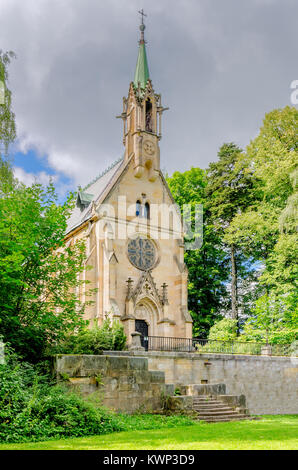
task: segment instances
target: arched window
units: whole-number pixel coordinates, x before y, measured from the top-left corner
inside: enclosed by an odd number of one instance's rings
[[[137,217],[141,216],[141,202],[138,200],[137,199],[136,206],[136,215]]]
[[[146,131],[152,132],[152,104],[150,100],[151,99],[147,99],[146,104],[146,121],[145,125]]]
[[[150,219],[150,206],[148,202],[146,202],[145,205],[144,212],[144,216],[146,219]]]

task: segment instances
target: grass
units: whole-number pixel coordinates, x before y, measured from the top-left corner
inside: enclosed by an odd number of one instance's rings
[[[118,419],[123,420],[128,431],[97,436],[19,444],[0,444],[0,450],[16,449],[21,450],[127,450],[143,449],[148,450],[227,450],[259,450],[263,449],[270,450],[293,450],[298,449],[298,415],[263,416],[261,420],[220,423],[213,423],[191,422],[188,418],[141,415],[137,415],[129,417],[120,415]]]

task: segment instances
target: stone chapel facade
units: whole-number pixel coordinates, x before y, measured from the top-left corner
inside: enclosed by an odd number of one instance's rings
[[[90,281],[89,287],[98,289],[93,298],[94,303],[86,309],[86,318],[92,324],[100,324],[107,315],[122,322],[129,344],[133,331],[139,331],[145,336],[192,338],[192,320],[187,308],[187,270],[184,260],[183,232],[179,213],[164,177],[160,169],[159,141],[161,137],[161,119],[164,108],[161,103],[161,96],[155,93],[149,75],[144,36],[144,23],[140,24],[141,37],[134,81],[130,84],[127,98],[123,98],[123,111],[121,116],[124,126],[124,157],[117,161],[105,172],[83,189],[79,190],[76,205],[68,222],[66,245],[82,238],[86,240],[87,264],[91,267],[83,272],[83,279]],[[77,293],[84,302],[84,289]]]

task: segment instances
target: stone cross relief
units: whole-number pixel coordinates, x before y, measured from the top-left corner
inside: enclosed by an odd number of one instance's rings
[[[159,301],[163,305],[168,305],[169,301],[168,300],[168,290],[167,292],[168,285],[164,282],[161,287],[162,291],[160,294],[157,288],[151,284],[150,280],[145,279],[143,274],[143,282],[141,278],[138,284],[134,290],[133,285],[134,281],[129,277],[127,281],[126,280],[127,286],[127,300],[133,298],[134,302],[139,298],[143,296],[144,293],[148,297],[152,297]]]
[[[152,288],[149,284],[149,283],[146,282],[143,287],[143,291],[145,291],[146,295],[148,295],[152,294]]]

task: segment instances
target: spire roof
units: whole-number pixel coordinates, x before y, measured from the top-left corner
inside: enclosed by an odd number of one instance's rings
[[[141,36],[139,43],[139,49],[138,56],[135,73],[134,82],[135,87],[138,88],[140,82],[140,86],[143,90],[146,86],[147,82],[149,78],[149,71],[147,58],[145,42],[144,35],[145,26],[143,22],[143,16],[145,16],[142,9],[142,21],[140,26]]]

